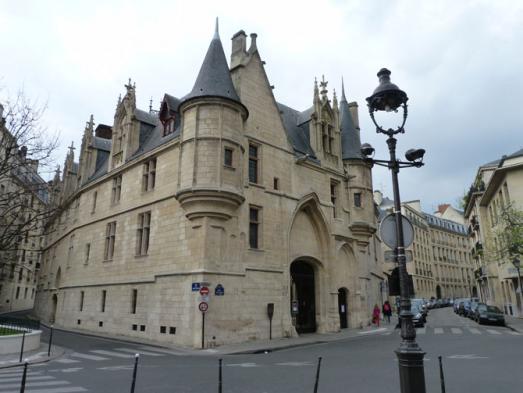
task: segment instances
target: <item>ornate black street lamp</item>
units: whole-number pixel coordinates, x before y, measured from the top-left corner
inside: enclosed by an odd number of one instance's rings
[[[398,178],[399,168],[412,167],[421,167],[425,149],[409,149],[405,155],[407,161],[401,161],[396,158],[396,134],[405,132],[404,127],[407,117],[407,103],[408,99],[407,94],[390,81],[390,71],[384,68],[378,71],[379,85],[367,99],[370,116],[376,127],[377,132],[388,136],[387,143],[390,155],[390,160],[380,160],[372,158],[375,149],[370,144],[363,144],[360,151],[370,163],[387,167],[391,170],[392,176],[397,243],[395,254],[399,269],[400,287],[400,312],[401,334],[402,340],[399,348],[395,351],[398,358],[401,393],[426,393],[423,361],[424,353],[416,342],[416,333],[413,323],[413,317],[409,292],[404,239]],[[376,111],[397,112],[400,107],[403,112],[402,124],[395,129],[391,128],[385,129],[376,122],[374,115]]]

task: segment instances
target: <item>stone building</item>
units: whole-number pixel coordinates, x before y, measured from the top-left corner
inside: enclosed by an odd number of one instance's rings
[[[35,309],[42,318],[63,326],[110,334],[147,338],[161,342],[197,347],[265,338],[269,335],[268,303],[274,305],[272,337],[292,336],[306,332],[334,332],[346,327],[368,325],[373,305],[383,300],[381,246],[375,234],[377,219],[373,202],[371,168],[361,158],[357,103],[347,101],[343,87],[340,101],[334,92],[329,99],[326,80],[311,82],[311,107],[301,112],[276,101],[257,47],[256,34],[251,34],[248,49],[246,33],[240,31],[232,37],[231,69],[228,65],[217,29],[191,91],[184,96],[164,95],[158,112],[136,108],[136,86],[129,81],[124,97],[118,102],[112,126],[94,123],[92,117],[85,127],[77,165],[72,148],[67,158],[62,179],[56,179],[53,197],[64,206],[64,212],[53,225],[63,225],[48,238]],[[208,303],[203,341],[200,301]],[[210,295],[200,295],[197,288],[208,287]]]
[[[38,161],[30,158],[26,146],[17,146],[25,137],[19,133],[15,135],[7,127],[3,106],[0,103],[0,312],[14,311],[31,309],[34,303],[37,277],[44,238],[43,234],[44,224],[48,210],[48,185],[38,174]]]
[[[510,206],[523,212],[523,148],[509,155],[505,155],[499,159],[485,164],[479,167],[474,181],[465,198],[465,217],[471,237],[471,247],[475,264],[475,279],[480,290],[479,295],[482,301],[499,306],[507,315],[523,315],[523,308],[521,294],[518,290],[519,282],[516,269],[512,264],[513,255],[504,250],[500,236],[500,230],[503,225],[501,218],[503,211]]]
[[[433,298],[451,298],[471,296],[473,289],[473,265],[469,245],[468,233],[463,223],[463,218],[459,211],[447,205],[441,205],[435,214],[429,214],[422,211],[420,200],[402,202],[402,213],[412,223],[414,236],[412,244],[405,249],[412,255],[412,261],[407,263],[408,274],[412,276],[415,297],[428,299]],[[393,207],[392,200],[383,197],[380,191],[375,191],[375,200],[383,212],[382,217],[391,212]],[[396,265],[390,262],[385,270],[391,271]],[[456,221],[444,218],[444,216],[453,217]],[[389,250],[384,244],[384,251]]]

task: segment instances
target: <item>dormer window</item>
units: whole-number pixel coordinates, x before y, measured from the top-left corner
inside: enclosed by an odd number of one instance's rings
[[[162,122],[163,124],[164,129],[163,132],[163,136],[169,135],[170,134],[174,132],[175,128],[175,121],[174,116],[168,118]]]

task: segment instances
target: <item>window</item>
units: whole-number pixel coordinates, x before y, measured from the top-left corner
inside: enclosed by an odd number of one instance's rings
[[[84,264],[87,265],[89,263],[90,255],[91,244],[89,243],[87,243],[85,249],[85,259]]]
[[[331,181],[330,187],[330,191],[331,201],[333,205],[333,216],[337,218],[338,202],[338,183],[334,181]]]
[[[136,314],[137,304],[137,295],[138,293],[137,289],[132,289],[131,300],[131,314]]]
[[[107,292],[106,290],[102,290],[101,301],[101,312],[105,312],[106,300],[106,296]]]
[[[154,158],[144,163],[143,168],[142,191],[148,191],[153,190],[155,186],[156,168],[156,158]]]
[[[249,146],[249,182],[252,183],[258,183],[259,165],[259,150],[258,146],[251,144]]]
[[[27,286],[24,291],[24,299],[27,299],[28,290]]]
[[[354,206],[357,207],[362,207],[361,193],[354,193]]]
[[[84,303],[84,291],[81,291],[80,294],[80,298],[79,311],[83,311]]]
[[[163,122],[164,129],[163,132],[163,136],[169,135],[170,134],[174,132],[175,128],[175,121],[174,117],[171,117],[167,119]]]
[[[261,209],[257,207],[250,207],[249,212],[249,244],[250,248],[254,249],[258,249],[260,244],[259,238],[260,222],[260,213]]]
[[[226,147],[225,149],[224,147],[224,166],[233,168],[233,149],[231,148]]]
[[[20,291],[20,287],[17,287],[15,299],[19,299]]]
[[[120,175],[113,178],[112,183],[112,190],[111,203],[115,204],[119,202],[120,201],[121,193],[122,175]]]
[[[116,229],[116,222],[111,222],[107,224],[106,229],[105,250],[104,255],[104,259],[106,260],[110,260],[113,258],[114,252],[115,239]]]
[[[149,244],[150,226],[151,212],[146,212],[138,215],[138,227],[137,232],[136,251],[136,255],[147,255],[148,251]]]
[[[94,191],[93,195],[92,204],[91,213],[94,213],[96,209],[97,197],[97,191]]]
[[[273,186],[274,190],[279,190],[279,180],[276,176],[273,180]]]

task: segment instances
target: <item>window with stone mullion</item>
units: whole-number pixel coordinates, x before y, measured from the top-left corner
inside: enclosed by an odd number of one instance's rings
[[[137,231],[137,235],[136,254],[139,255],[147,255],[149,246],[150,224],[151,212],[147,212],[139,215],[139,223]]]

